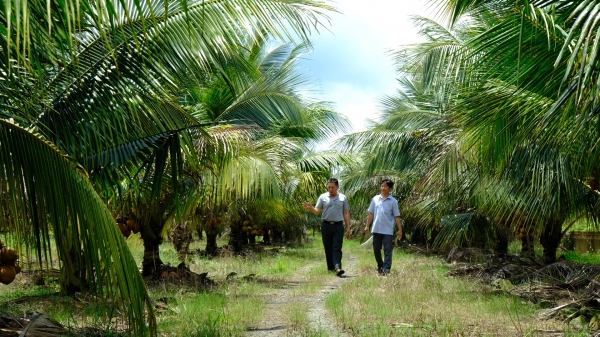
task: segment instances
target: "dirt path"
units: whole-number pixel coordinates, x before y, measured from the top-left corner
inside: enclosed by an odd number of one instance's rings
[[[293,290],[304,282],[303,275],[318,264],[322,264],[322,261],[312,263],[302,268],[296,272],[297,276],[289,280],[284,286],[271,296],[264,313],[261,322],[255,327],[249,328],[246,334],[247,337],[267,337],[299,335],[307,329],[312,332],[318,332],[320,336],[341,337],[347,336],[333,322],[332,318],[325,308],[325,299],[329,294],[338,290],[342,284],[355,276],[356,272],[356,257],[346,254],[344,260],[344,268],[346,272],[342,277],[337,277],[332,274],[324,286],[315,293],[301,297],[292,295]],[[304,303],[308,304],[308,310],[307,315],[308,323],[308,327],[301,327],[295,326],[286,313],[286,309],[296,303]]]

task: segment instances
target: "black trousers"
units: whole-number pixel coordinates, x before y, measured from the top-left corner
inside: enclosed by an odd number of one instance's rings
[[[377,233],[373,233],[373,241],[374,255],[377,263],[378,269],[383,269],[390,270],[392,263],[392,257],[394,244],[393,239],[393,235],[389,235]],[[384,256],[384,260],[382,260],[381,250],[383,245]]]
[[[344,233],[344,228],[343,221],[340,221],[333,224],[322,220],[321,229],[322,239],[326,257],[327,265],[328,270],[342,269],[342,248]]]

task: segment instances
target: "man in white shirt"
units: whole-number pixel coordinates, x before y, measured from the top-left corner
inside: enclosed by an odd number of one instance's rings
[[[350,238],[350,210],[348,200],[345,195],[338,192],[339,186],[338,180],[334,178],[329,178],[327,186],[328,192],[321,194],[314,208],[310,202],[304,202],[303,207],[311,211],[312,214],[318,215],[322,212],[321,234],[325,252],[327,265],[329,271],[335,271],[336,275],[341,277],[345,272],[342,268],[342,247],[344,235],[344,220],[347,227],[346,237]]]
[[[368,234],[371,223],[374,225],[372,229],[374,253],[379,274],[386,275],[390,272],[392,262],[393,242],[394,222],[398,228],[397,237],[402,238],[402,229],[398,202],[390,193],[394,184],[390,179],[383,179],[380,188],[381,194],[372,198],[368,211],[369,213],[365,229],[365,234]],[[383,245],[384,253],[384,260],[382,260],[381,251]]]

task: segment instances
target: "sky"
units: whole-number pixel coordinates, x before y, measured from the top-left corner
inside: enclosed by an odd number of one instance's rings
[[[417,28],[413,27],[410,17],[416,15],[432,17],[432,11],[428,9],[428,2],[424,0],[371,0],[367,1],[351,0],[338,0],[333,4],[340,13],[329,13],[330,24],[325,23],[330,31],[320,28],[319,33],[310,35],[314,51],[304,57],[301,63],[303,68],[308,70],[312,80],[317,82],[320,98],[333,103],[335,110],[347,116],[351,122],[355,132],[366,130],[365,119],[376,119],[379,111],[379,102],[384,95],[392,95],[397,91],[396,74],[390,51],[399,49],[400,46],[418,42]]]

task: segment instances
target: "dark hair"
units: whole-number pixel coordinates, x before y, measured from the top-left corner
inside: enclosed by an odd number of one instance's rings
[[[384,183],[391,189],[393,188],[394,184],[394,182],[387,178],[386,178],[381,181],[382,185]]]
[[[339,184],[338,179],[334,178],[330,178],[328,181],[328,183],[333,183],[337,186],[339,186]]]

